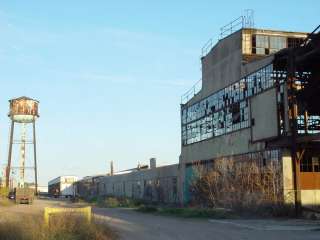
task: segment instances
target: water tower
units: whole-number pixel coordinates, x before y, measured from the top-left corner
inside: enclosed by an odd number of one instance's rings
[[[26,144],[30,144],[33,145],[33,166],[27,167],[29,169],[34,169],[34,176],[35,192],[37,193],[38,182],[37,181],[37,169],[36,146],[36,135],[35,120],[39,117],[38,110],[38,106],[39,102],[37,100],[33,99],[23,96],[18,98],[9,100],[10,106],[9,114],[8,115],[11,120],[10,134],[9,141],[8,162],[6,168],[6,187],[10,188],[10,174],[13,167],[11,166],[12,162],[13,144],[18,144],[20,148],[20,162],[18,168],[19,172],[18,187],[25,187],[26,153]],[[14,141],[14,129],[16,124],[19,124],[21,131],[20,135],[20,139]],[[27,139],[27,127],[31,125],[32,123],[32,133],[33,137],[31,141]]]

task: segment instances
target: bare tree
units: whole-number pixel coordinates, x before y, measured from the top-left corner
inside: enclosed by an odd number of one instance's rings
[[[244,161],[235,161],[229,158],[215,159],[213,166],[209,169],[203,164],[199,162],[195,163],[193,167],[193,177],[191,183],[191,190],[194,202],[201,206],[212,207],[243,208],[257,208],[262,205],[278,204],[283,202],[282,183],[280,175],[281,165],[270,162],[267,166],[260,166],[257,162],[252,160]]]

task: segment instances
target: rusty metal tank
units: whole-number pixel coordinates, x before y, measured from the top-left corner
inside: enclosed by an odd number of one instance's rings
[[[39,116],[38,109],[39,101],[38,101],[34,99],[23,96],[21,97],[9,100],[10,106],[9,114],[8,115],[12,120],[12,121],[20,123],[30,123],[36,120]]]

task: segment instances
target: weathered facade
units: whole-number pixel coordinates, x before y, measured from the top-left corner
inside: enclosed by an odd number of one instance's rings
[[[98,191],[98,186],[100,179],[104,177],[103,175],[100,175],[96,176],[87,176],[80,180],[75,183],[76,195],[81,197],[84,198],[89,199],[95,197],[97,197],[99,192]]]
[[[275,162],[281,165],[282,171],[284,201],[304,205],[320,205],[320,165],[319,158],[320,108],[314,103],[320,101],[319,92],[319,71],[320,67],[319,56],[319,34],[314,33],[310,35],[302,33],[243,28],[220,40],[201,60],[202,64],[202,89],[191,98],[181,104],[181,132],[180,181],[182,185],[180,192],[180,199],[185,203],[190,200],[190,178],[194,162],[214,163],[215,159],[227,158],[253,160],[259,162],[262,167]]]

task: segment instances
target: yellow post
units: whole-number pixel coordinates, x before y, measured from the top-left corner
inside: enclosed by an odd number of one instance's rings
[[[49,225],[49,208],[47,207],[45,207],[44,214],[44,220],[46,225]]]
[[[49,219],[51,214],[64,213],[81,213],[85,215],[88,222],[90,223],[92,218],[92,215],[91,206],[87,206],[89,207],[79,208],[53,208],[45,207],[44,212],[44,220],[46,225],[49,226]]]

